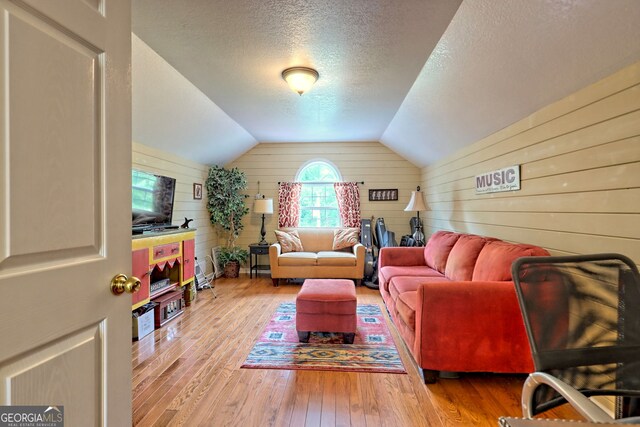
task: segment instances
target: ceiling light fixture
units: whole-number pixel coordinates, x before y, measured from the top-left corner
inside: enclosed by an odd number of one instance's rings
[[[306,67],[293,67],[285,69],[282,73],[282,77],[294,91],[301,95],[312,87],[319,77],[318,72],[314,69]]]

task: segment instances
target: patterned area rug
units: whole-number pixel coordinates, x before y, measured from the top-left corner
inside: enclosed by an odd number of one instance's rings
[[[406,373],[393,340],[379,306],[372,304],[358,304],[357,309],[357,330],[354,344],[342,344],[342,333],[312,333],[308,343],[299,343],[295,325],[295,303],[282,303],[279,307],[245,361],[242,368],[324,370],[365,372]]]

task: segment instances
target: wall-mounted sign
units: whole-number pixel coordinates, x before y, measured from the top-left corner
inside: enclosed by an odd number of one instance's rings
[[[398,201],[398,189],[369,189],[369,201]]]
[[[489,172],[475,176],[476,189],[476,193],[486,193],[510,191],[520,190],[520,166],[516,165]]]

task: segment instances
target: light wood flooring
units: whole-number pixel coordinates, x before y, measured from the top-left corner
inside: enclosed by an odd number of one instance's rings
[[[241,365],[279,303],[294,300],[300,285],[288,284],[274,288],[268,276],[251,279],[242,273],[240,279],[218,279],[215,288],[218,297],[214,299],[211,290],[202,290],[184,314],[132,345],[133,376],[133,424],[139,426],[350,426],[498,426],[498,416],[520,416],[520,392],[525,376],[466,374],[457,379],[439,379],[437,383],[425,386],[415,365],[391,323],[390,327],[408,374],[353,373],[248,369],[240,369]],[[358,302],[383,305],[378,291],[358,286]],[[568,409],[550,413],[550,418],[572,416]]]

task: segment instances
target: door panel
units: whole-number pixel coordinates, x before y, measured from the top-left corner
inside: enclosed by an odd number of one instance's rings
[[[8,128],[9,137],[6,143],[9,152],[7,201],[8,217],[3,229],[8,230],[8,252],[1,258],[8,268],[51,260],[53,250],[57,260],[74,259],[80,256],[97,256],[101,246],[98,231],[101,223],[100,172],[100,127],[97,119],[103,116],[98,90],[101,80],[98,53],[91,50],[52,27],[33,19],[22,19],[10,14],[8,20],[9,106]],[[73,168],[68,162],[73,160]]]
[[[125,0],[94,1],[72,0],[26,0],[18,2],[0,1],[0,189],[0,300],[6,303],[0,313],[0,333],[6,345],[0,347],[0,405],[64,405],[65,425],[131,425],[131,300],[128,295],[115,297],[108,287],[115,274],[131,272],[130,207],[131,130],[130,69],[130,3]]]
[[[98,367],[102,366],[102,339],[104,324],[102,323],[84,329],[55,341],[46,344],[37,350],[0,368],[0,377],[5,378],[11,393],[8,397],[12,405],[30,405],[39,404],[48,405],[52,402],[66,402],[64,408],[66,425],[98,425],[100,420],[101,382],[101,373]],[[43,379],[49,384],[56,384],[56,387],[42,387]],[[85,385],[89,385],[93,392],[87,393]],[[90,419],[86,418],[89,413],[95,416]],[[73,366],[73,370],[69,371],[68,366]]]

